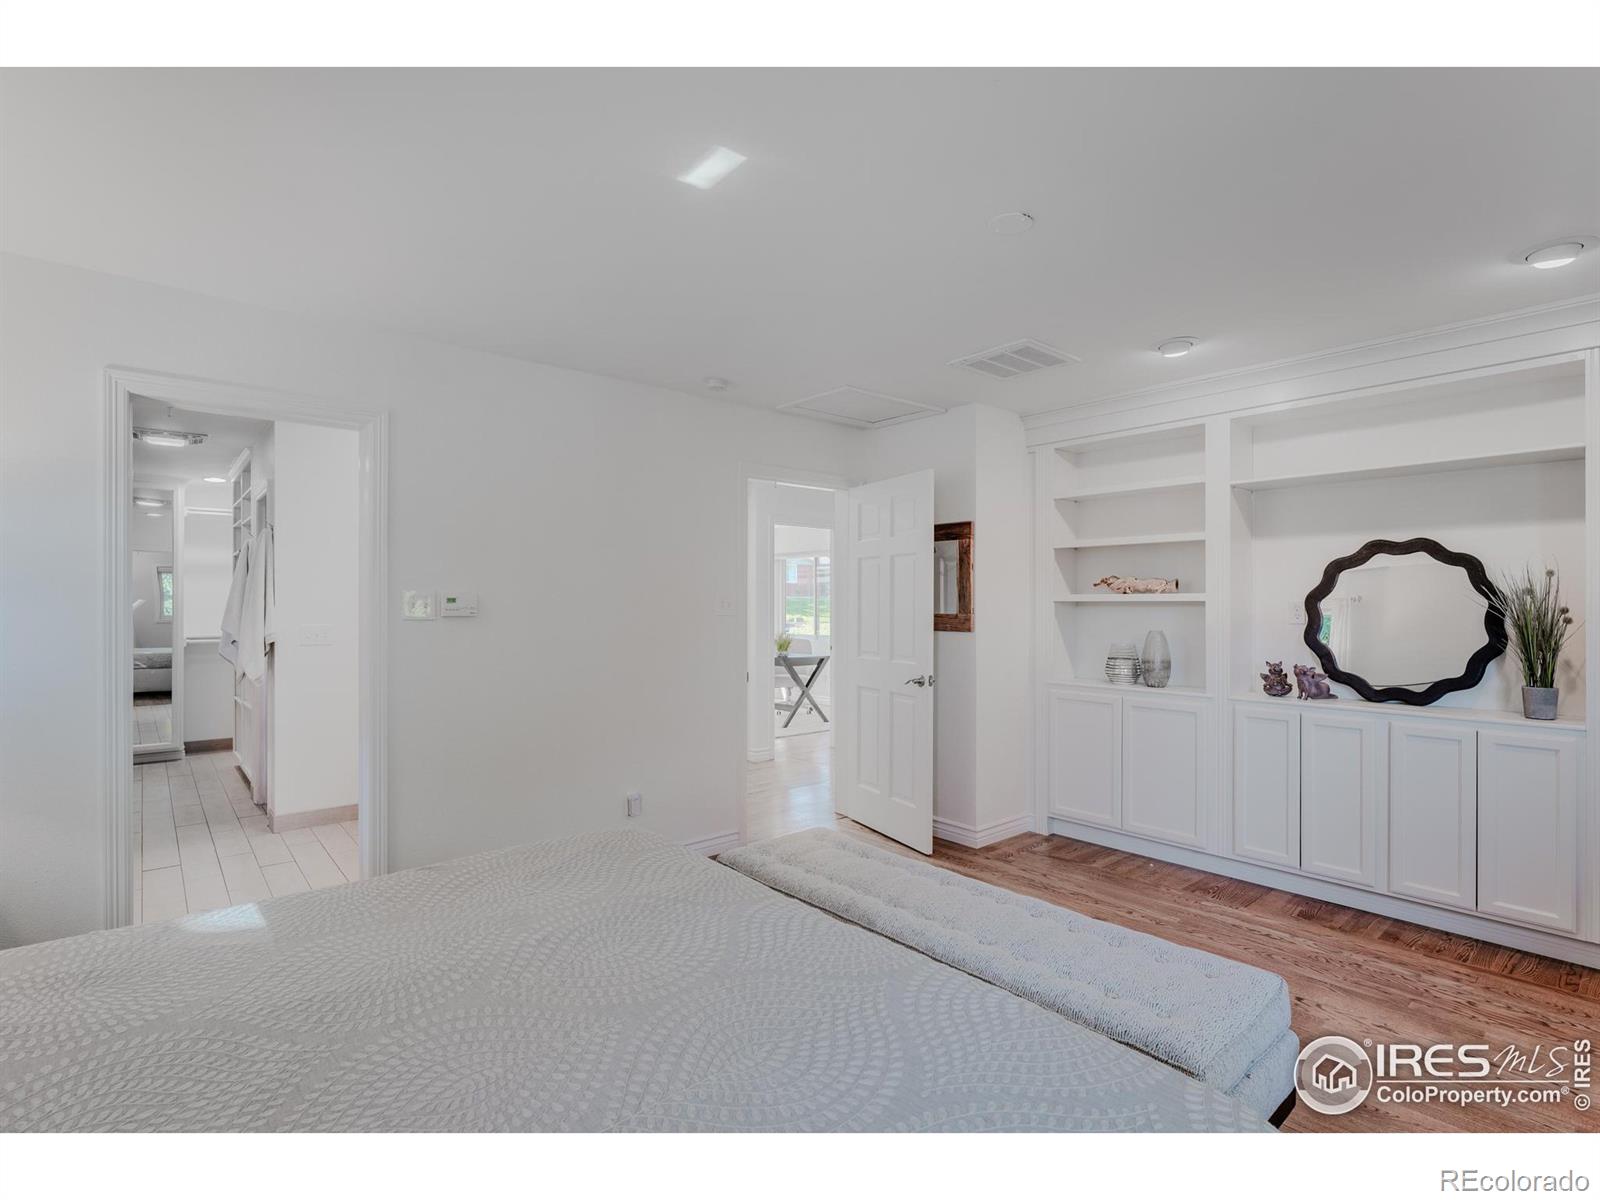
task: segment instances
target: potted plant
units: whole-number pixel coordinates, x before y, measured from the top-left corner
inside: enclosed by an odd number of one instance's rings
[[[776,651],[780,654],[786,654],[790,648],[792,641],[791,635],[786,634],[781,634],[775,638]]]
[[[1552,720],[1556,718],[1559,694],[1556,677],[1560,655],[1575,626],[1568,606],[1561,604],[1559,578],[1554,568],[1546,568],[1541,575],[1526,567],[1520,574],[1506,574],[1496,589],[1497,599],[1490,605],[1507,623],[1511,643],[1521,664],[1524,681],[1522,696],[1524,716],[1529,719]]]

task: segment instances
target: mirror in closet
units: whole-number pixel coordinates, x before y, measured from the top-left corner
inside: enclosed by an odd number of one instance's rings
[[[173,623],[175,603],[174,552],[174,494],[172,490],[134,485],[128,535],[130,552],[133,637],[133,743],[135,750],[165,746],[172,742],[172,689]]]
[[[1306,598],[1305,642],[1316,654],[1329,678],[1353,688],[1363,699],[1427,705],[1450,692],[1472,688],[1481,681],[1488,665],[1505,650],[1507,639],[1503,621],[1488,608],[1493,591],[1482,563],[1474,556],[1450,550],[1428,538],[1417,538],[1402,542],[1371,541],[1350,555],[1329,563],[1319,584]]]

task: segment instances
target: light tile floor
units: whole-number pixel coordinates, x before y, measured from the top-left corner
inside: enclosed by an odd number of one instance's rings
[[[267,818],[251,802],[249,786],[236,769],[231,751],[188,755],[184,760],[133,766],[133,831],[139,845],[133,922],[146,923],[300,891],[340,884],[359,878],[356,821],[323,825],[277,834],[267,831]]]

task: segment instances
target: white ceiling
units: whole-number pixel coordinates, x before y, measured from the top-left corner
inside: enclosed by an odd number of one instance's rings
[[[182,447],[153,446],[139,440],[133,442],[131,468],[133,476],[190,482],[209,476],[226,476],[229,467],[242,451],[256,443],[271,427],[272,422],[180,409],[149,397],[133,396],[132,401],[132,423],[133,427],[208,434],[204,443]]]
[[[0,244],[7,250],[278,308],[399,329],[462,345],[701,393],[706,375],[731,380],[726,398],[772,408],[845,385],[938,406],[977,401],[1029,412],[1600,291],[1600,252],[1559,271],[1533,271],[1510,260],[1537,243],[1600,228],[1600,71],[942,70],[6,71],[0,83]],[[1028,377],[996,382],[946,365],[953,359],[1030,336],[1083,360]],[[734,148],[749,160],[713,191],[675,180],[714,143]],[[1034,215],[1033,231],[1010,239],[989,232],[989,218],[1014,209]],[[1187,359],[1160,359],[1152,346],[1178,334],[1202,339]]]

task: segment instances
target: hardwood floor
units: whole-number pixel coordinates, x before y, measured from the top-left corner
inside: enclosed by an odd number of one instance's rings
[[[252,803],[248,785],[236,770],[231,752],[189,754],[184,760],[134,765],[132,792],[134,832],[139,844],[133,909],[135,925],[341,883],[359,878],[356,821],[269,833],[266,818]]]
[[[1028,834],[976,850],[936,840],[933,861],[946,868],[1095,917],[1274,971],[1286,979],[1291,990],[1293,1027],[1304,1042],[1328,1033],[1380,1042],[1490,1044],[1492,1054],[1512,1043],[1525,1052],[1583,1038],[1600,1041],[1600,972],[1236,880],[1060,837]],[[1299,1104],[1284,1126],[1289,1131],[1600,1131],[1600,1114],[1578,1112],[1571,1103],[1506,1107],[1381,1103],[1374,1094],[1352,1113],[1330,1118]],[[895,846],[833,812],[827,796],[832,751],[825,736],[780,739],[774,761],[749,767],[747,835],[752,840],[825,824]]]

